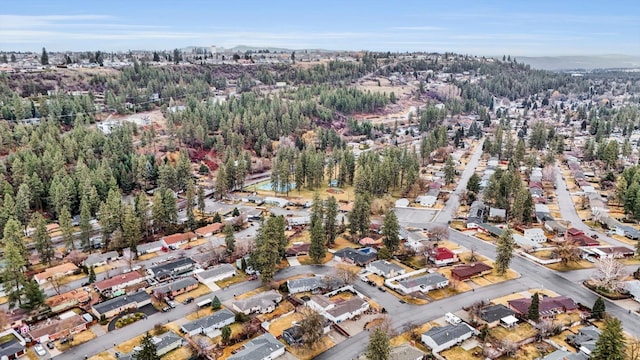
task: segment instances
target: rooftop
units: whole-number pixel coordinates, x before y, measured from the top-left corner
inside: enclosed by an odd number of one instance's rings
[[[93,305],[93,307],[99,314],[104,314],[112,310],[134,303],[140,303],[149,299],[151,297],[144,291],[140,291],[130,295],[126,295],[114,298],[98,304]]]
[[[265,334],[251,340],[244,345],[244,350],[241,351],[229,357],[228,360],[261,360],[266,358],[274,352],[283,348],[284,348],[284,345],[269,333]]]
[[[182,325],[182,328],[188,332],[195,330],[199,328],[206,329],[210,328],[225,321],[235,318],[235,314],[228,309],[224,309],[214,313],[211,315],[192,321]]]

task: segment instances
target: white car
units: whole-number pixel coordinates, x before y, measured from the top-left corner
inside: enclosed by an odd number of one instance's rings
[[[36,344],[34,347],[35,352],[40,356],[43,356],[47,354],[46,350],[44,348],[41,344]]]

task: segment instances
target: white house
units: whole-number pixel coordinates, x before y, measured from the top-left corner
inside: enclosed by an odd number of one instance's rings
[[[191,336],[199,334],[205,334],[210,337],[214,337],[218,335],[216,330],[220,329],[225,326],[232,324],[235,320],[235,314],[228,309],[224,309],[213,313],[213,314],[187,323],[181,326],[180,331]]]
[[[197,273],[196,276],[199,282],[206,285],[214,282],[223,280],[232,277],[236,275],[236,270],[234,266],[230,264],[221,264],[210,268],[204,271]]]
[[[422,342],[436,353],[450,348],[455,345],[479,333],[479,332],[466,323],[462,322],[454,325],[441,326],[436,326],[424,333],[423,333],[421,338]]]
[[[397,289],[403,293],[407,294],[418,291],[426,293],[432,290],[446,287],[449,283],[448,279],[442,275],[438,273],[430,273],[419,277],[403,279],[398,281]]]
[[[235,301],[232,304],[233,309],[248,315],[252,313],[269,313],[275,310],[279,302],[282,302],[282,295],[273,290],[263,292],[246,299]]]
[[[337,302],[333,302],[327,297],[323,295],[314,295],[306,304],[311,308],[317,311],[331,321],[338,323],[351,319],[369,309],[369,303],[358,296],[355,296],[345,301]]]
[[[287,287],[290,294],[294,294],[303,292],[307,292],[315,290],[324,286],[324,282],[322,277],[317,276],[315,277],[306,278],[292,279],[287,281]]]
[[[366,265],[366,269],[372,273],[381,276],[385,278],[389,278],[404,274],[406,273],[406,270],[402,267],[396,264],[389,262],[385,260],[377,260]]]
[[[437,197],[429,195],[421,195],[423,196],[419,196],[416,198],[416,202],[422,206],[427,207],[432,207],[436,204],[437,200]]]
[[[404,198],[397,200],[395,203],[395,207],[404,208],[409,206],[409,200],[405,198]]]
[[[245,344],[242,350],[229,357],[228,360],[273,360],[285,353],[285,346],[272,335],[269,333],[265,333],[265,334],[251,340]]]
[[[518,234],[513,233],[512,237],[515,243],[519,246],[525,249],[536,249],[541,247],[540,243],[533,241],[528,238]]]
[[[527,229],[524,229],[524,237],[527,238],[532,241],[538,243],[542,243],[547,241],[547,238],[542,228],[531,228]]]

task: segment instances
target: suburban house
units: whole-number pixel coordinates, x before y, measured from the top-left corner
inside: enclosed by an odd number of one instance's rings
[[[448,349],[457,344],[479,333],[478,331],[464,322],[453,325],[435,326],[426,332],[422,334],[421,341],[435,353]]]
[[[299,242],[298,243],[294,243],[289,247],[285,250],[287,258],[288,257],[304,255],[307,255],[309,251],[310,243]]]
[[[39,324],[31,326],[29,334],[32,339],[41,343],[45,343],[50,341],[54,341],[64,337],[78,333],[87,329],[87,322],[80,315],[70,312],[68,315],[62,314],[59,319],[48,320]]]
[[[155,266],[147,269],[148,274],[156,279],[160,281],[175,277],[182,274],[186,273],[192,270],[195,266],[195,261],[188,257],[186,257],[174,261]]]
[[[432,290],[446,287],[449,283],[448,279],[442,275],[438,273],[430,273],[422,276],[411,278],[403,279],[398,281],[398,288],[402,293],[407,294],[419,291],[420,292],[426,293]]]
[[[540,299],[539,308],[540,318],[553,318],[557,314],[565,313],[577,309],[578,307],[572,299],[564,296],[559,296],[555,297],[544,297]],[[531,302],[531,298],[520,298],[522,299],[508,300],[508,306],[522,316],[526,316]]]
[[[589,252],[598,258],[624,258],[631,257],[635,255],[635,250],[633,249],[622,246],[609,246],[607,247],[593,247],[584,250]]]
[[[280,198],[274,197],[265,197],[264,199],[264,203],[267,204],[277,206],[283,208],[287,206],[289,202],[287,199]]]
[[[554,220],[549,220],[544,222],[544,227],[549,231],[553,232],[557,234],[563,234],[567,231],[567,227],[563,224],[558,221]]]
[[[543,357],[541,360],[588,360],[590,357],[585,354],[580,352],[576,353],[563,349],[559,349]]]
[[[349,264],[353,264],[361,266],[365,266],[371,262],[377,259],[377,253],[375,249],[371,248],[363,248],[355,250],[355,249],[348,247],[342,249],[335,252],[334,257],[344,262]]]
[[[164,244],[160,241],[156,241],[154,242],[146,243],[137,245],[137,249],[138,255],[141,255],[154,253],[162,250]]]
[[[294,346],[298,346],[303,344],[303,332],[301,326],[296,324],[289,328],[283,330],[282,337],[288,344]],[[331,322],[325,318],[323,324],[323,334],[329,334],[331,327]]]
[[[626,281],[624,284],[625,290],[627,290],[632,297],[633,295],[633,297],[636,302],[640,302],[640,280],[629,280],[631,281]]]
[[[94,253],[88,255],[87,259],[84,260],[83,264],[88,267],[95,267],[105,265],[109,262],[115,260],[119,259],[119,254],[115,251],[111,251],[104,253]]]
[[[156,354],[159,356],[169,353],[169,352],[182,346],[183,345],[183,341],[182,337],[181,337],[171,330],[160,335],[152,337],[152,341],[156,347]],[[135,350],[139,350],[136,346]]]
[[[466,223],[467,228],[475,228],[484,222],[485,204],[481,201],[477,200],[472,203],[470,208]]]
[[[235,311],[244,313],[248,315],[252,313],[259,313],[263,314],[272,312],[282,300],[282,296],[277,291],[269,290],[270,291],[263,292],[246,299],[235,301],[231,304]]]
[[[65,263],[60,265],[52,267],[47,269],[43,272],[34,275],[34,280],[40,285],[47,283],[50,279],[55,278],[59,278],[76,273],[80,272],[80,270],[75,264],[71,263]]]
[[[232,277],[236,275],[236,269],[233,265],[229,264],[221,264],[197,273],[196,277],[201,283],[206,285]]]
[[[489,212],[488,219],[493,222],[500,222],[505,221],[506,217],[506,211],[505,209],[497,208],[490,207]]]
[[[395,347],[392,347],[389,356],[389,360],[422,360],[426,354],[422,351],[408,343],[405,343]]]
[[[508,319],[516,314],[513,310],[501,304],[491,305],[486,307],[481,310],[481,319],[486,322],[489,328],[492,328],[498,325],[503,324],[507,324]],[[505,319],[505,321],[502,320]]]
[[[470,279],[474,277],[481,276],[491,273],[493,269],[492,267],[482,262],[476,262],[468,264],[464,264],[456,266],[451,270],[451,278],[460,281],[464,281]]]
[[[153,294],[156,298],[161,299],[166,297],[171,298],[190,291],[196,289],[199,285],[199,281],[192,277],[186,277],[181,279],[174,281],[159,287],[153,290]]]
[[[444,266],[458,261],[459,260],[456,254],[452,251],[445,247],[437,247],[429,250],[428,255],[428,260],[438,266]]]
[[[303,278],[287,280],[287,287],[290,294],[313,291],[320,288],[323,288],[325,285],[323,278],[319,276],[314,276],[316,277]]]
[[[590,326],[584,327],[579,330],[578,334],[572,335],[568,335],[566,338],[566,342],[574,347],[581,352],[589,356],[594,349],[601,333],[599,329],[592,325]]]
[[[62,294],[49,297],[45,300],[45,304],[50,307],[52,312],[59,313],[77,306],[82,305],[87,303],[91,300],[90,293],[81,288],[79,289],[73,290]]]
[[[266,333],[249,341],[244,345],[243,350],[229,357],[228,360],[273,360],[285,353],[285,346],[272,335],[270,333]]]
[[[144,291],[140,291],[129,295],[121,296],[96,304],[92,306],[92,311],[95,316],[100,319],[103,315],[106,318],[110,318],[130,309],[135,309],[151,304],[151,297]]]
[[[405,274],[406,270],[401,266],[397,264],[384,260],[378,260],[370,263],[366,265],[366,269],[372,273],[381,276],[385,278],[389,278]]]
[[[194,231],[197,236],[202,238],[212,236],[212,235],[220,233],[223,229],[224,228],[224,224],[217,222],[216,223],[210,224],[206,226],[199,228]]]
[[[588,236],[582,231],[575,228],[571,228],[566,231],[565,236],[565,240],[570,240],[574,242],[578,246],[583,246],[581,247],[590,246],[599,246],[600,244],[598,241]]]
[[[417,197],[415,201],[421,206],[426,207],[432,207],[436,204],[437,200],[437,196],[427,195],[422,195]]]
[[[124,289],[129,286],[135,285],[145,281],[145,277],[141,275],[136,271],[131,272],[115,276],[111,278],[100,281],[93,284],[96,291],[101,293],[107,291],[114,291]]]
[[[337,323],[351,319],[356,316],[361,314],[369,309],[369,303],[358,296],[353,296],[347,300],[339,301],[331,301],[326,295],[313,295],[306,304],[313,309],[317,311],[330,321]]]
[[[9,329],[0,333],[0,338],[3,342],[0,345],[0,359],[4,359],[13,360],[17,359],[22,356],[27,352],[25,339],[21,336],[13,329]]]
[[[524,229],[523,233],[524,237],[530,240],[531,241],[538,243],[542,243],[547,241],[547,238],[543,229],[541,228],[527,228],[529,229]]]
[[[193,336],[199,334],[205,334],[209,337],[214,337],[219,335],[218,330],[227,325],[232,324],[235,320],[235,314],[228,309],[224,309],[213,313],[213,314],[187,323],[181,326],[180,331],[188,335]]]
[[[541,248],[542,246],[539,242],[533,241],[530,239],[516,233],[512,233],[512,237],[515,243],[522,248],[526,250]]]
[[[196,240],[197,238],[196,234],[192,232],[185,233],[179,233],[163,237],[161,239],[162,244],[167,248],[175,249],[183,245],[188,243],[190,241]]]

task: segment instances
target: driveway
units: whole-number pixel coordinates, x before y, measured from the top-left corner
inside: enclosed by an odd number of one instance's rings
[[[289,266],[297,266],[301,265],[297,257],[287,257],[287,260],[289,264]]]

